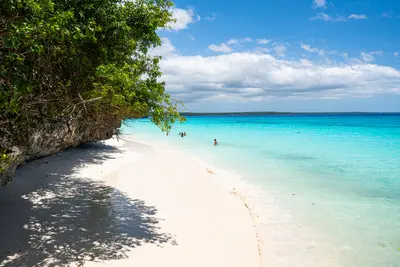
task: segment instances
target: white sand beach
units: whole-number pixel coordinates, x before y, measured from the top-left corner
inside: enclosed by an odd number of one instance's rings
[[[260,266],[259,246],[254,221],[247,207],[238,196],[219,184],[217,171],[205,168],[192,159],[171,151],[163,151],[149,145],[134,141],[117,141],[113,139],[101,144],[91,144],[28,163],[18,169],[16,177],[10,185],[0,190],[0,267],[13,266],[170,266],[178,267],[211,266],[247,267]]]

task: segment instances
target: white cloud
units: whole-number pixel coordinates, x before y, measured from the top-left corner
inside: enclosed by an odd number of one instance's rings
[[[225,43],[223,43],[219,45],[213,44],[209,45],[208,48],[213,51],[216,52],[228,53],[233,51],[233,49]]]
[[[399,52],[395,52],[393,53],[395,57],[399,57],[400,53]]]
[[[271,40],[263,39],[258,39],[256,40],[257,44],[264,44],[264,45],[269,43],[270,41]]]
[[[189,34],[188,35],[188,36],[190,40],[195,41],[196,40],[195,37]]]
[[[327,1],[325,0],[314,0],[313,3],[312,7],[313,6],[315,8],[322,8],[326,9],[327,7]]]
[[[317,12],[316,16],[310,18],[310,20],[316,20],[331,21],[335,21],[342,22],[346,21],[346,18],[342,16],[336,15],[337,16],[332,16],[322,12],[318,13]]]
[[[303,44],[301,44],[301,48],[306,51],[313,53],[317,53],[321,55],[324,55],[325,53],[326,52],[322,49],[314,48],[309,45]]]
[[[360,53],[362,61],[367,62],[371,62],[375,61],[375,57],[373,56],[377,55],[380,56],[384,54],[384,51],[380,50],[376,50],[378,51],[373,51],[368,53],[364,52]]]
[[[272,51],[268,48],[264,47],[256,47],[254,51],[257,53],[268,53]]]
[[[284,57],[286,53],[287,49],[286,46],[281,44],[281,45],[274,46],[273,49],[273,50],[277,56],[282,57]]]
[[[313,17],[310,18],[310,20],[318,20],[329,21],[344,22],[350,20],[365,20],[369,18],[366,15],[362,14],[352,14],[347,17],[347,18],[343,16],[337,15],[337,14],[334,16],[321,12],[319,13],[318,13]]]
[[[346,60],[350,59],[349,58],[348,53],[344,53],[346,52],[340,54],[341,56],[342,57]]]
[[[187,103],[202,100],[217,99],[221,101],[229,100],[240,101],[260,101],[269,99],[288,98],[333,98],[356,97],[367,97],[382,93],[400,93],[400,71],[394,68],[361,61],[354,61],[354,63],[339,63],[333,62],[321,63],[306,59],[292,60],[282,60],[270,54],[260,53],[234,53],[212,56],[184,56],[173,53],[161,60],[160,66],[164,74],[162,78],[166,83],[166,89],[173,96]],[[175,51],[169,47],[168,51]]]
[[[238,42],[238,40],[236,39],[232,39],[228,40],[227,44],[230,45],[237,44]]]
[[[151,50],[150,54],[153,56],[160,56],[165,57],[170,56],[174,56],[176,52],[176,49],[168,38],[161,38],[162,42],[162,45]]]
[[[369,53],[362,52],[361,55],[362,60],[365,62],[373,62],[375,60],[374,56]]]
[[[365,15],[363,14],[362,14],[352,14],[348,16],[349,19],[360,20],[365,20],[369,18]]]
[[[252,42],[252,39],[248,37],[245,38],[240,40],[236,39],[231,39],[224,43],[218,44],[220,45],[214,44],[212,44],[208,46],[209,49],[215,52],[229,53],[233,51],[232,45],[235,45],[241,43]]]
[[[194,23],[202,19],[197,14],[196,19],[193,9],[188,9],[172,8],[172,12],[173,18],[177,21],[173,22],[172,22],[168,25],[167,26],[169,31],[179,31],[187,28],[189,24]]]
[[[321,13],[316,14],[316,16],[310,18],[310,20],[319,20],[328,21],[332,20],[332,17],[330,15],[320,12]]]
[[[216,15],[215,13],[212,13],[212,15],[204,18],[207,19],[205,20],[211,21],[215,20],[217,16]]]

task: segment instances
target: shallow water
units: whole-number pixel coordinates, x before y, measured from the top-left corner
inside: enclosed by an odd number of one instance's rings
[[[197,156],[206,161],[241,174],[244,180],[252,184],[257,190],[257,196],[260,201],[258,209],[265,226],[261,231],[268,232],[277,218],[273,218],[271,209],[275,205],[280,207],[279,213],[289,215],[279,222],[291,221],[291,227],[298,224],[297,228],[283,237],[275,237],[277,250],[282,254],[276,264],[280,266],[342,266],[384,267],[400,266],[400,115],[364,114],[366,115],[296,115],[252,116],[218,116],[188,117],[187,123],[176,126],[168,138],[147,120],[128,122],[123,129],[123,134],[134,134],[143,139],[159,140]],[[214,137],[218,140],[220,146],[212,147]],[[182,138],[177,134],[182,131],[187,131],[187,136]],[[266,237],[265,243],[274,246],[274,242]],[[309,259],[303,259],[307,253],[311,255]],[[295,244],[304,243],[303,247]]]

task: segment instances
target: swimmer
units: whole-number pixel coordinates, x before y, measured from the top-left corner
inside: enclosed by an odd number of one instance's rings
[[[214,139],[214,146],[215,146],[219,145],[216,139]]]

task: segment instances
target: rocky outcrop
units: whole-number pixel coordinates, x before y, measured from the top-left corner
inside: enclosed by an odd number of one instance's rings
[[[24,162],[24,158],[22,154],[17,147],[15,147],[13,152],[8,155],[7,163],[2,166],[1,165],[0,180],[0,187],[2,187],[12,180],[13,177],[17,167],[23,162]]]
[[[16,168],[23,162],[57,153],[71,147],[75,147],[84,143],[105,140],[111,138],[115,132],[120,126],[121,122],[117,120],[107,123],[86,118],[84,119],[52,123],[45,123],[35,129],[41,129],[32,132],[24,144],[10,144],[5,136],[0,136],[0,144],[2,144],[3,149],[7,149],[7,159],[0,170],[0,187],[4,186],[13,179]]]

